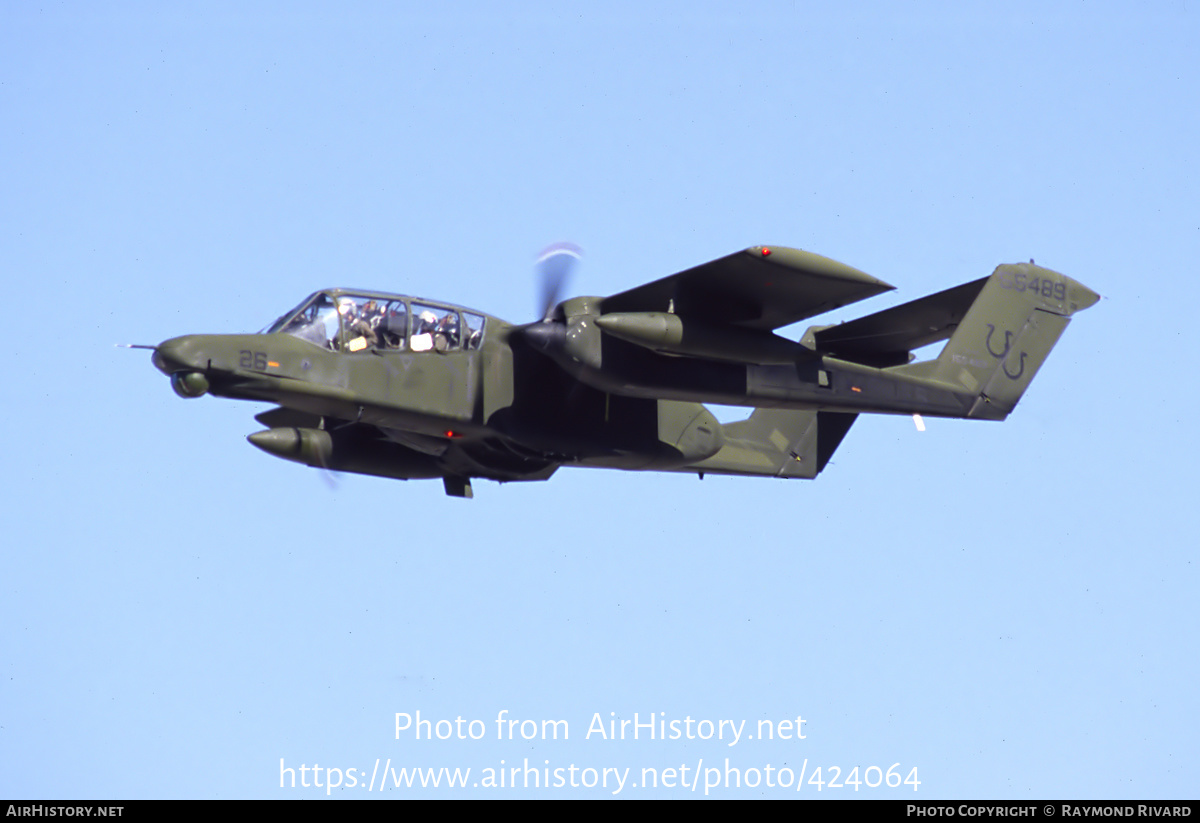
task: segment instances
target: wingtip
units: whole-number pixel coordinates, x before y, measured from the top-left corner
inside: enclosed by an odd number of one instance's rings
[[[872,286],[880,292],[894,290],[895,286],[851,266],[821,255],[799,249],[783,246],[762,245],[751,247],[745,251],[753,256],[808,273],[842,280],[855,281]]]

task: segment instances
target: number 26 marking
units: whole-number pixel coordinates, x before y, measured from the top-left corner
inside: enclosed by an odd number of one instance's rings
[[[241,368],[265,371],[268,366],[267,354],[264,352],[254,352],[247,350],[241,350],[239,364]]]

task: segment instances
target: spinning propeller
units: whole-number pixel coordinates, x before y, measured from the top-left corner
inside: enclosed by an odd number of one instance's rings
[[[559,302],[566,285],[575,266],[581,258],[581,250],[577,245],[567,242],[560,242],[547,247],[537,258],[536,265],[541,291],[541,318],[547,320]]]

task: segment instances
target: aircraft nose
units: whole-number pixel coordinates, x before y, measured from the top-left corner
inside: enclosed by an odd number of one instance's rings
[[[207,365],[207,358],[201,349],[199,337],[195,335],[189,335],[170,339],[158,345],[151,359],[156,368],[168,375],[187,370],[204,369]]]

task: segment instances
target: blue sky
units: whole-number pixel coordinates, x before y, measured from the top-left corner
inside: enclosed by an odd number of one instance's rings
[[[327,788],[280,788],[280,766],[342,770],[332,797],[609,796],[626,768],[622,797],[704,797],[707,768],[741,769],[741,787],[710,786],[709,797],[1194,798],[1197,762],[1196,443],[1185,416],[1200,398],[1188,372],[1197,304],[1200,23],[1194,3],[1005,4],[609,3],[419,7],[415,4],[7,3],[0,13],[0,272],[14,307],[0,360],[8,418],[5,571],[0,577],[0,797],[327,797]],[[861,418],[817,482],[562,470],[547,484],[476,483],[474,501],[445,498],[440,484],[344,476],[332,490],[317,472],[266,456],[243,441],[263,405],[177,398],[143,352],[113,348],[191,333],[255,331],[320,286],[366,287],[457,301],[518,322],[535,315],[534,256],[558,239],[586,249],[573,291],[606,295],[760,242],[823,253],[899,286],[898,291],[833,315],[842,320],[986,275],[999,263],[1031,259],[1083,282],[1106,298],[1073,322],[1016,412],[1003,424],[934,421],[920,434],[906,417]],[[586,733],[593,719],[632,718],[686,721],[804,720],[804,740],[604,740]],[[483,771],[526,762],[609,785],[487,789]],[[466,789],[363,787],[389,766],[472,769]],[[394,730],[397,712],[484,723],[483,740],[419,740]],[[567,720],[569,740],[496,740],[498,713],[515,720]],[[811,780],[896,765],[920,786],[819,788]],[[683,767],[676,786],[645,787],[641,771]],[[767,767],[792,774],[791,788],[767,787]]]

